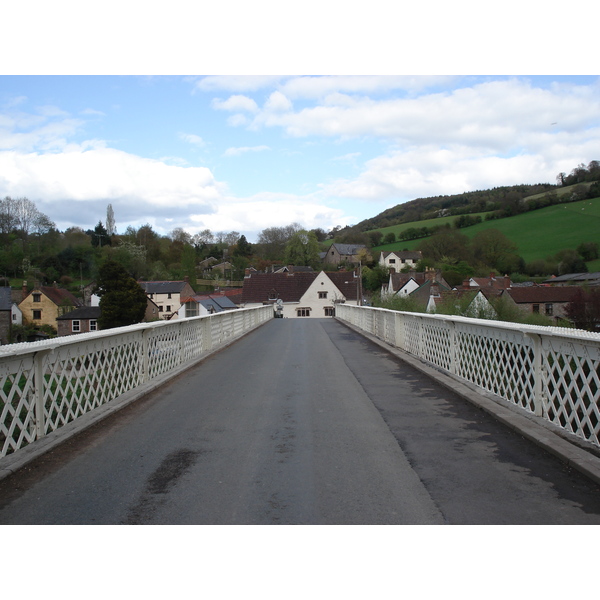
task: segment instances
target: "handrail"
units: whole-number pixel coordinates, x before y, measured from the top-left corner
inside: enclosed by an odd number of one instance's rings
[[[114,400],[125,393],[157,377],[200,359],[209,352],[239,337],[274,317],[271,305],[253,308],[232,310],[205,316],[141,324],[68,336],[30,343],[22,343],[0,347],[0,460],[91,411]]]
[[[379,339],[482,389],[502,398],[522,410],[547,420],[567,432],[596,446],[600,446],[600,333],[554,327],[536,326],[454,316],[403,312],[386,309],[343,304],[336,307],[336,316]]]

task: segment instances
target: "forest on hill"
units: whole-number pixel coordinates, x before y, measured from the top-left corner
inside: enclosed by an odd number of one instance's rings
[[[570,174],[561,173],[557,175],[555,184],[548,183],[526,184],[498,187],[486,190],[467,192],[460,194],[420,198],[394,206],[369,219],[364,220],[357,224],[337,231],[336,236],[347,241],[357,234],[385,228],[395,225],[439,218],[486,213],[489,219],[495,219],[507,217],[566,201],[564,190],[571,187],[569,199],[578,200],[600,196],[600,161],[593,160],[587,166],[582,163],[573,169]],[[474,224],[465,219],[465,223]]]

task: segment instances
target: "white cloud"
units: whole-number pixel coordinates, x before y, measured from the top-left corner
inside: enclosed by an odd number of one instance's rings
[[[274,91],[269,97],[265,103],[264,108],[266,111],[273,112],[284,112],[288,111],[292,109],[292,104],[288,98],[285,95],[278,91]]]
[[[206,146],[204,140],[199,136],[195,134],[180,133],[179,138],[191,144],[200,147]]]
[[[214,99],[212,102],[212,107],[218,110],[235,111],[243,111],[254,112],[258,111],[258,106],[254,100],[244,95],[234,95],[223,101],[219,99]]]
[[[263,145],[258,146],[250,147],[230,147],[224,152],[224,156],[238,156],[250,152],[259,152],[263,151],[270,150],[269,146]]]
[[[260,232],[265,228],[284,226],[296,221],[307,229],[311,229],[320,227],[327,230],[337,225],[346,225],[350,223],[342,210],[330,207],[314,196],[298,196],[286,194],[262,193],[246,199],[234,198],[228,198],[218,205],[216,212],[204,215],[192,215],[191,220],[196,224],[192,229],[196,232],[207,228],[213,231],[227,231],[234,230],[245,234],[250,241],[255,240]]]
[[[213,212],[226,191],[226,186],[216,181],[209,169],[200,167],[185,168],[166,164],[160,161],[143,158],[114,149],[98,147],[90,150],[79,148],[66,152],[53,154],[21,153],[13,151],[0,153],[0,185],[7,195],[18,197],[25,196],[49,209],[44,211],[50,218],[66,227],[87,222],[86,204],[93,205],[99,201],[110,201],[132,216],[131,221],[135,221],[136,213],[145,223],[148,212],[173,216]]]

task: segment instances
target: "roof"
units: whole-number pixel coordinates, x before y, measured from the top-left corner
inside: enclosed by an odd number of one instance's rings
[[[139,283],[145,291],[147,293],[155,293],[159,294],[172,293],[180,293],[188,283],[187,281],[140,281]]]
[[[390,278],[392,286],[392,290],[390,291],[396,292],[402,288],[406,283],[412,279],[420,286],[432,277],[437,281],[449,289],[450,287],[441,275],[441,271],[437,270],[433,275],[431,272],[418,272],[412,271],[405,273],[390,273]]]
[[[393,254],[399,258],[404,259],[421,259],[423,254],[419,251],[408,251],[402,250],[404,251],[385,251],[381,253],[382,258],[387,258],[388,256]]]
[[[513,300],[518,304],[523,303],[538,303],[571,302],[579,287],[558,287],[532,286],[530,287],[520,287],[507,289],[505,293],[508,293]]]
[[[6,310],[10,311],[12,307],[12,289],[9,287],[0,287],[0,310]]]
[[[262,303],[280,299],[284,302],[298,302],[318,276],[316,272],[297,272],[295,273],[254,273],[244,279],[242,298],[242,303]],[[357,299],[357,287],[354,272],[343,271],[325,273],[347,300]]]
[[[95,319],[99,319],[101,314],[101,310],[99,306],[95,306],[89,307],[80,307],[61,316],[57,317],[57,320],[78,320]]]
[[[82,305],[82,301],[76,297],[70,292],[67,290],[50,286],[41,286],[33,289],[30,295],[36,292],[41,292],[55,304],[58,306],[62,306],[66,304],[69,304],[77,307]]]
[[[212,308],[215,312],[221,312],[225,310],[237,309],[236,304],[231,301],[231,299],[224,295],[214,294],[209,295],[196,295],[185,299],[184,303],[188,303],[195,302],[204,306],[209,312]]]
[[[470,287],[491,288],[498,289],[498,290],[510,288],[511,286],[511,281],[509,276],[494,276],[490,277],[472,277],[469,282],[473,282],[477,285]]]
[[[567,274],[551,278],[543,282],[546,283],[554,284],[557,283],[571,283],[595,281],[600,281],[600,272],[595,272],[591,273],[577,273]]]
[[[356,255],[359,250],[367,247],[362,244],[347,244],[333,243],[332,246],[333,248],[334,246],[340,255],[347,255],[351,256]]]

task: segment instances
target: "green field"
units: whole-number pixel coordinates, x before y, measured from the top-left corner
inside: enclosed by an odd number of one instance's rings
[[[562,249],[575,249],[581,242],[597,242],[600,246],[600,198],[557,205],[507,218],[489,221],[459,230],[470,238],[481,231],[492,229],[498,229],[517,246],[519,255],[527,262],[552,256]],[[374,247],[372,252],[408,249],[413,251],[423,239],[405,241]],[[384,233],[399,228],[431,226],[433,224],[442,224],[449,218],[451,222],[455,217],[409,223],[379,230]],[[597,270],[593,262],[587,265],[590,270]]]

